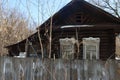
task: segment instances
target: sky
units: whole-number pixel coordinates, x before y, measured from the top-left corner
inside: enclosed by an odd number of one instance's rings
[[[52,15],[64,6],[72,0],[0,0],[0,2],[2,2],[4,6],[5,7],[9,9],[13,9],[15,8],[17,10],[29,19],[32,20],[30,21],[36,24],[36,27],[40,25],[41,24],[46,20]],[[85,1],[90,1],[90,4],[91,2],[92,4],[92,0],[87,0]],[[109,1],[114,1],[112,0],[111,0]],[[108,12],[110,12],[109,10]],[[102,5],[102,2],[101,3]]]
[[[56,12],[72,0],[6,0],[6,2],[3,0],[4,2],[5,7],[9,9],[14,9],[14,8],[25,15],[26,16],[30,19],[32,20],[30,21],[32,21],[38,25],[42,24],[43,22]]]

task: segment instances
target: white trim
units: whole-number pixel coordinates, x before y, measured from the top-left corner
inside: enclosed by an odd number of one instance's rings
[[[61,28],[68,28],[81,27],[94,27],[94,25],[64,25],[66,26],[61,26]]]
[[[95,46],[96,47],[95,49],[96,53],[95,51],[96,57],[95,55],[96,59],[99,59],[99,50],[100,38],[94,38],[90,37],[88,38],[83,38],[83,59],[87,59],[87,48],[86,50],[87,46]],[[91,51],[89,56],[90,58],[91,61],[93,59],[93,55],[94,55]]]
[[[74,38],[62,38],[64,39],[59,39],[60,43],[60,49],[61,57],[64,59],[71,59],[69,58],[73,59],[74,58],[75,48],[74,50],[74,45],[76,41]]]

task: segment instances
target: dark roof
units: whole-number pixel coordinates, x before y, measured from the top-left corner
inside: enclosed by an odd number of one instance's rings
[[[11,46],[15,46],[23,43],[24,44],[25,44],[27,39],[31,40],[29,39],[33,37],[38,34],[37,33],[36,31],[35,33],[31,35],[25,39],[16,43],[6,46],[5,47],[5,48],[9,48]]]
[[[85,11],[91,15],[101,18],[104,18],[101,20],[107,19],[108,21],[108,22],[116,24],[120,24],[120,19],[105,11],[100,8],[89,3],[83,0],[73,0],[70,2],[56,13],[47,20],[41,25],[36,29],[41,28],[42,28],[48,25],[49,25],[51,17],[53,18],[52,22],[53,20],[53,25],[59,25],[60,24],[61,26],[61,23],[58,22],[63,22],[63,20],[75,12],[79,9],[83,11]],[[64,23],[63,25],[65,25]]]

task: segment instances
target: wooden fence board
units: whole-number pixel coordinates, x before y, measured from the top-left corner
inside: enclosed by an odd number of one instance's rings
[[[58,59],[54,60],[52,59],[48,59],[30,58],[14,58],[4,57],[0,57],[0,80],[119,80],[120,78],[120,63],[119,61],[111,60],[106,61],[96,60],[68,60]]]

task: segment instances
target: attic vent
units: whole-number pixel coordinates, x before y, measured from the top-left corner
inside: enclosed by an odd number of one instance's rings
[[[76,19],[76,23],[81,23],[82,21],[82,13],[76,13],[75,18],[76,16],[75,21]]]

